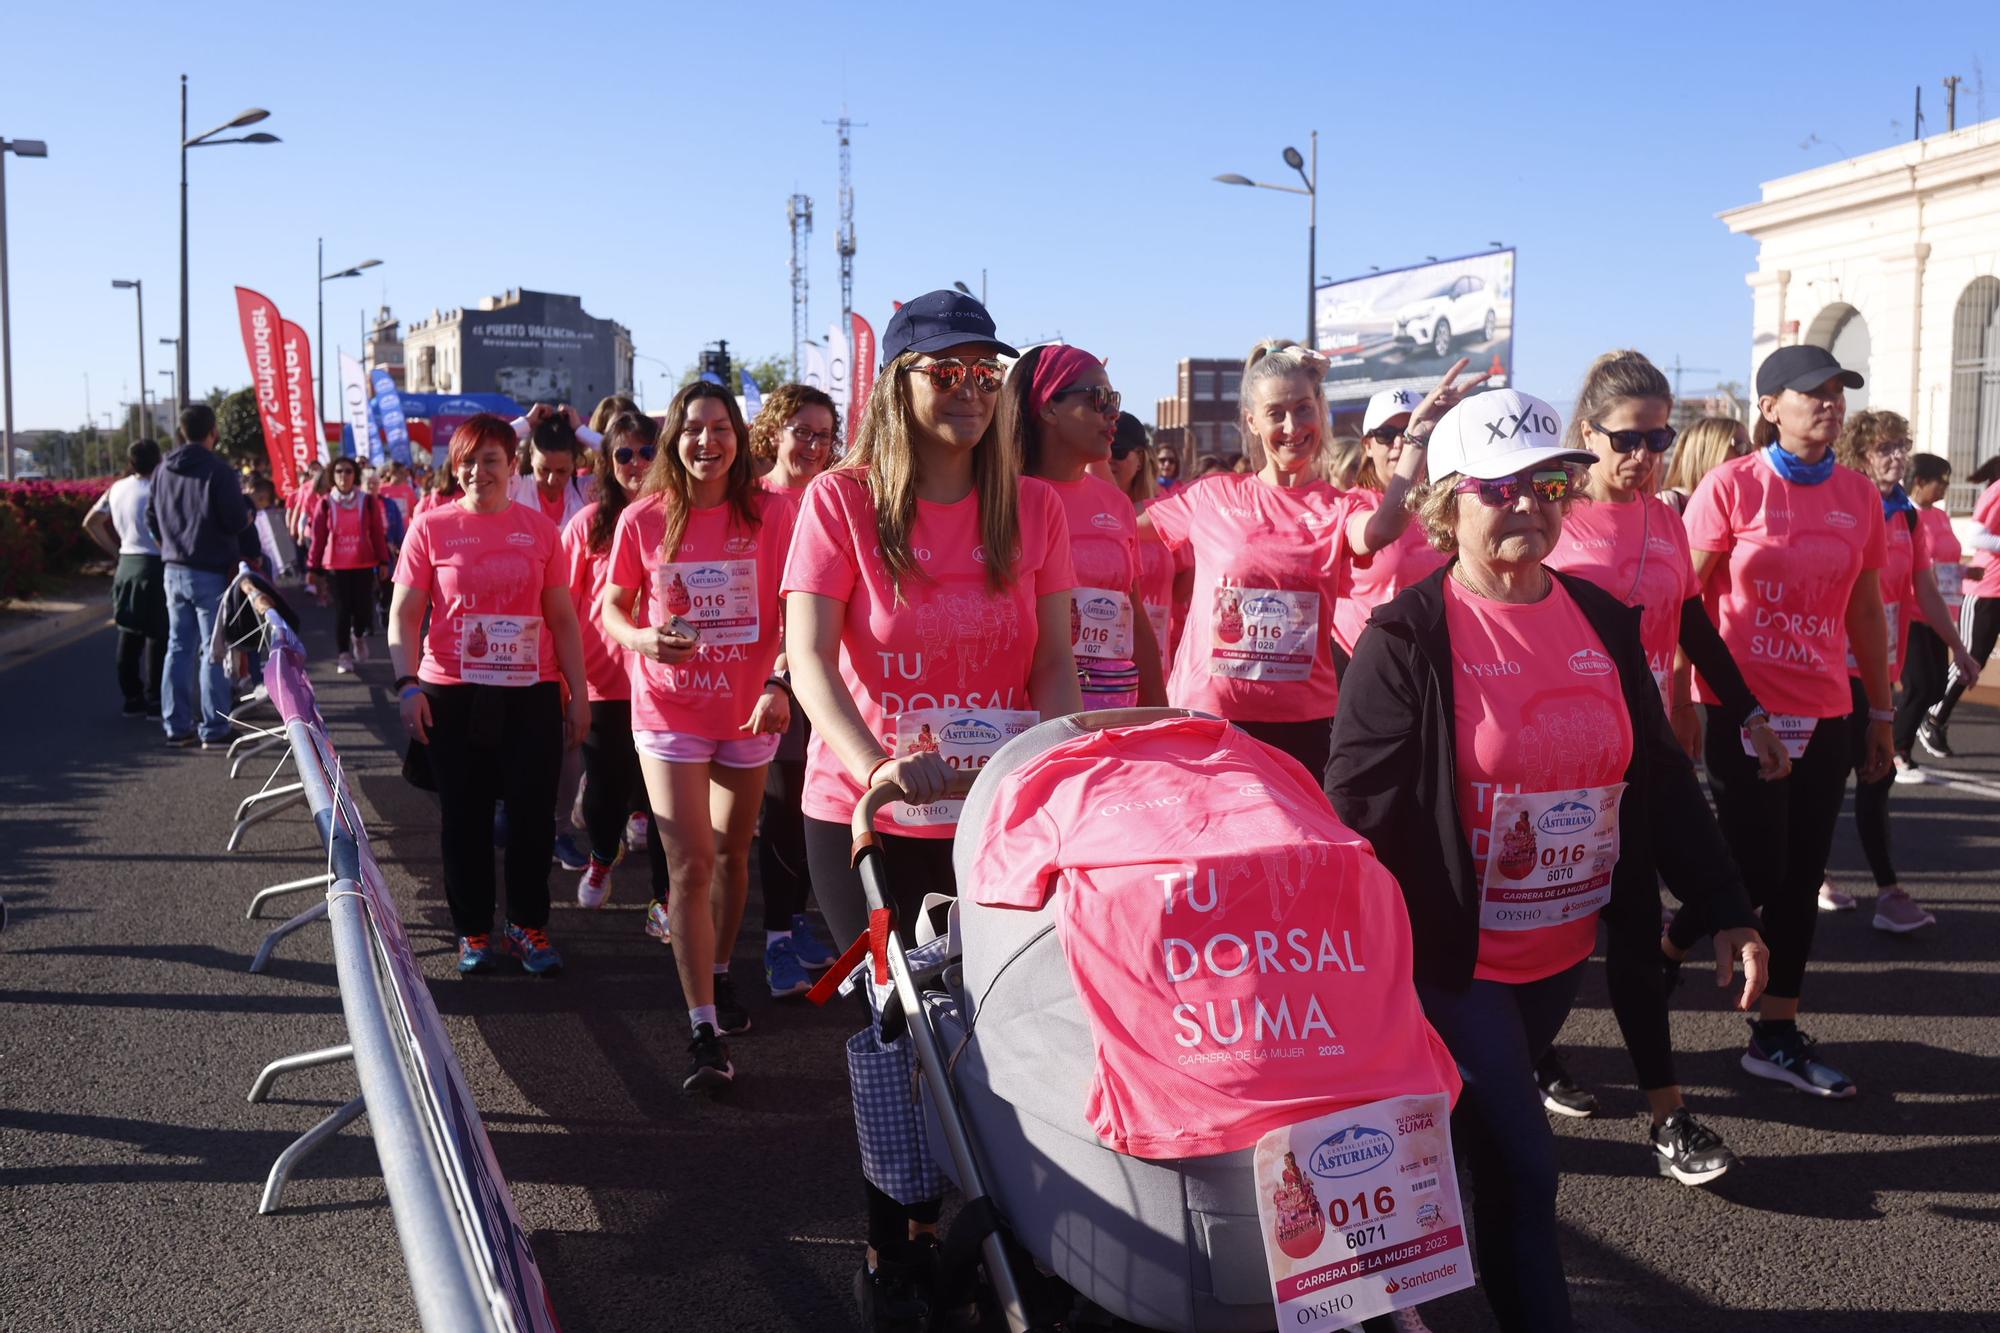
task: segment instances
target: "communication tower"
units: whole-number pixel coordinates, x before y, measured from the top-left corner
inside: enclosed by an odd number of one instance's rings
[[[802,193],[794,193],[788,200],[787,213],[791,237],[790,277],[792,298],[792,373],[795,380],[800,378],[800,345],[809,335],[808,293],[809,289],[807,270],[808,244],[812,229],[812,200]]]
[[[831,123],[837,126],[840,153],[839,228],[837,235],[837,251],[840,261],[841,301],[841,327],[844,333],[851,329],[853,260],[856,249],[856,238],[853,218],[853,192],[851,182],[851,129],[867,126],[865,122],[853,122],[843,106],[843,116]]]

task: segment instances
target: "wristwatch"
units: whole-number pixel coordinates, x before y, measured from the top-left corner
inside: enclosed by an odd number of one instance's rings
[[[1759,706],[1746,715],[1742,724],[1743,729],[1747,731],[1758,726],[1770,727],[1771,723],[1770,715],[1763,707]]]

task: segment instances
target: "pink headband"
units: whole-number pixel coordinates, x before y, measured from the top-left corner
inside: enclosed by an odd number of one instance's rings
[[[1069,345],[1051,345],[1043,348],[1037,362],[1031,386],[1030,400],[1032,413],[1038,417],[1057,392],[1067,387],[1088,370],[1099,368],[1103,363],[1099,358],[1077,347]]]

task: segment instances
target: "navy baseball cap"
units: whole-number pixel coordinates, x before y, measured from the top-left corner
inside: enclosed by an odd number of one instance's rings
[[[974,298],[953,290],[932,291],[903,304],[895,313],[880,338],[880,366],[885,367],[905,352],[930,353],[969,343],[982,342],[995,344],[1007,356],[1018,357],[1017,350],[997,339],[994,322],[984,306]]]
[[[1803,344],[1781,348],[1771,353],[1759,367],[1756,377],[1756,391],[1760,397],[1777,395],[1787,388],[1803,392],[1818,388],[1836,376],[1847,389],[1859,389],[1865,384],[1861,373],[1841,367],[1828,349],[1813,345]]]

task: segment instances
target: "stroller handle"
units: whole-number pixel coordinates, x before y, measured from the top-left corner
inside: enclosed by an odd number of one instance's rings
[[[873,820],[889,804],[908,799],[899,785],[885,778],[879,780],[866,791],[856,807],[851,821],[852,863],[857,865],[861,848],[874,844]],[[977,776],[976,772],[954,771],[948,780],[945,795],[946,799],[961,799],[968,794]]]

